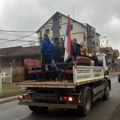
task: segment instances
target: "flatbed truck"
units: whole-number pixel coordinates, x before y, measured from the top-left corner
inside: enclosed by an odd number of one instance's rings
[[[76,109],[78,113],[79,113],[86,116],[89,112],[90,112],[92,103],[97,99],[101,97],[104,100],[108,100],[111,87],[111,82],[109,76],[108,78],[108,74],[105,74],[105,70],[106,64],[105,55],[99,55],[103,57],[98,57],[103,61],[103,65],[102,67],[96,66],[85,66],[73,65],[72,71],[73,77],[73,79],[71,80],[67,80],[67,79],[60,81],[47,81],[41,82],[37,80],[24,80],[16,83],[20,86],[26,88],[26,93],[22,95],[17,96],[17,97],[19,100],[18,104],[21,105],[27,105],[31,111],[35,112],[46,111],[49,107],[56,108]],[[15,76],[14,74],[16,74],[17,70],[13,70],[13,77]],[[19,74],[16,76],[19,77]],[[23,71],[22,74],[24,73]]]

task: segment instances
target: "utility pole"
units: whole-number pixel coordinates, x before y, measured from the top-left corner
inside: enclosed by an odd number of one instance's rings
[[[2,94],[2,79],[1,70],[0,73],[0,94]]]
[[[75,12],[74,3],[73,5],[73,20],[75,16]]]

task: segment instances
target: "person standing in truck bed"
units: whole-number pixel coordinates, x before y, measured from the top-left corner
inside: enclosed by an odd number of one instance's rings
[[[42,65],[41,70],[42,68],[41,74],[42,80],[46,79],[50,79],[50,77],[51,65],[49,64],[51,64],[54,51],[54,49],[53,45],[50,40],[47,34],[44,34],[44,38],[41,45],[41,49],[42,61]],[[47,72],[47,76],[46,74]]]
[[[88,54],[88,50],[87,45],[83,42],[81,42],[80,45],[80,50],[82,55],[88,57],[86,56],[90,56]]]
[[[77,43],[77,39],[75,38],[73,39],[72,40],[72,49],[71,53],[74,58],[75,61],[76,57],[81,55],[80,46],[81,45]]]
[[[95,61],[94,62],[95,67],[96,66],[100,66],[99,63],[99,61],[96,55],[96,52],[94,50],[91,55],[91,60]]]
[[[54,59],[56,64],[59,69],[62,68],[63,65],[62,65],[64,61],[63,55],[64,53],[63,54],[63,50],[62,46],[61,46],[59,41],[56,41],[56,42],[54,46],[54,50],[53,59]]]

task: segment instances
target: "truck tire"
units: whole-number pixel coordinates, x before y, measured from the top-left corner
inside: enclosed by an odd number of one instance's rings
[[[120,75],[118,75],[118,82],[120,82]]]
[[[110,88],[109,84],[107,80],[104,81],[105,90],[104,88],[104,93],[102,97],[102,100],[108,100],[109,98],[110,92]]]
[[[28,106],[31,111],[35,113],[44,112],[46,112],[48,109],[48,107],[44,107],[34,106]]]
[[[84,87],[86,88],[83,88],[81,92],[82,94],[82,106],[78,106],[78,110],[77,108],[78,113],[79,113],[84,116],[87,116],[91,109],[92,99],[91,89],[88,87]]]

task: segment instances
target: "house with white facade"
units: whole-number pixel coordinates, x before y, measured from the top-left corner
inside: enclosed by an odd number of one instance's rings
[[[53,43],[54,43],[59,40],[61,44],[64,41],[66,33],[67,24],[68,20],[68,16],[65,15],[61,13],[57,12],[48,20],[47,21],[47,22],[40,27],[36,32],[38,35],[38,39],[39,43],[42,41],[44,34],[48,34],[48,35]],[[88,31],[90,36],[94,31],[94,34],[93,38],[94,37],[98,37],[93,40],[95,41],[97,38],[97,42],[99,42],[99,33],[98,35],[95,31],[95,28],[93,32],[93,26],[90,29],[90,25],[88,29],[88,24],[83,24],[71,18],[71,38],[76,38],[78,43],[80,44],[80,43],[84,41],[88,46],[90,42],[91,44],[93,43],[88,41]],[[90,41],[92,40],[90,39],[89,39]],[[99,43],[98,44],[99,46]]]

